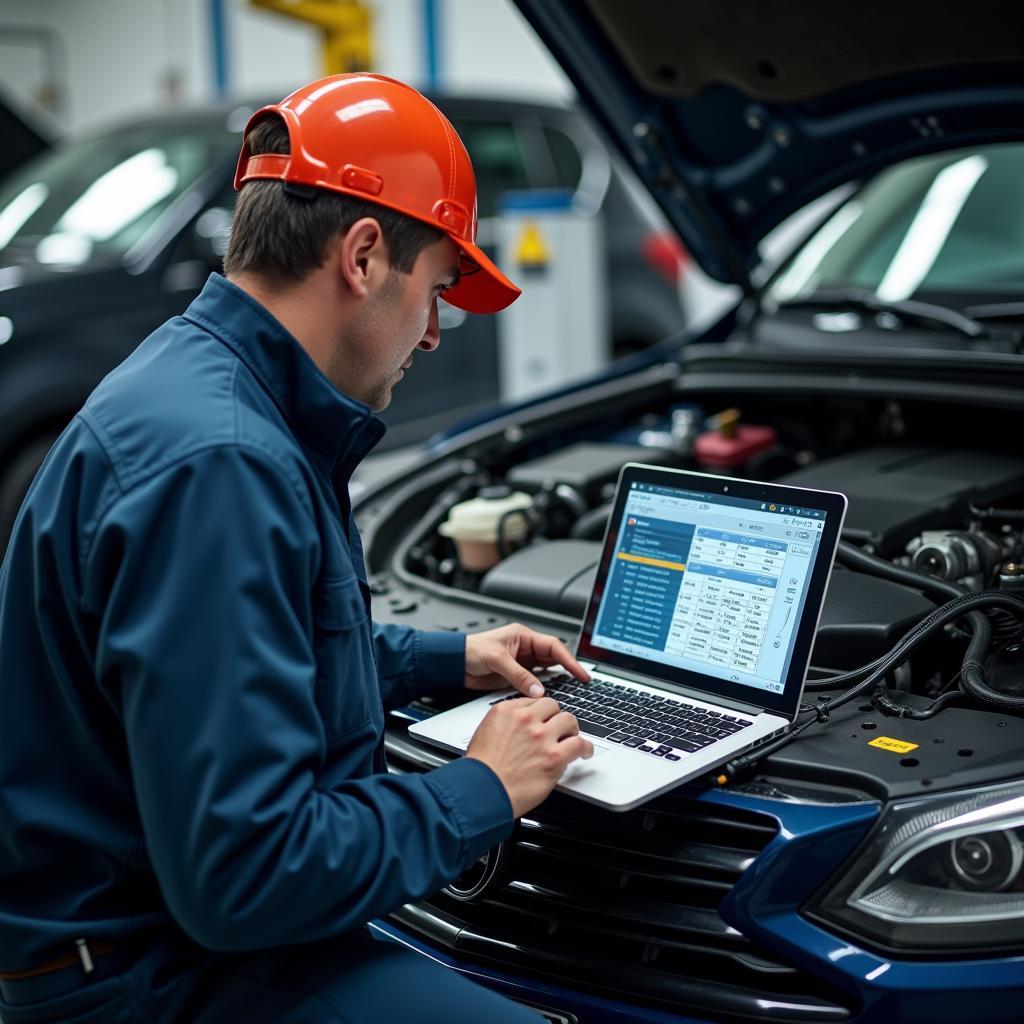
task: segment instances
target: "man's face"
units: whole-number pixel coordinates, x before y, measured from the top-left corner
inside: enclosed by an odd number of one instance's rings
[[[440,339],[437,304],[438,298],[459,280],[459,251],[453,242],[446,238],[421,250],[410,275],[390,268],[384,282],[367,300],[365,308],[348,330],[338,351],[339,364],[331,375],[350,394],[378,412],[390,405],[393,390],[411,364],[416,350],[430,351],[436,348]]]

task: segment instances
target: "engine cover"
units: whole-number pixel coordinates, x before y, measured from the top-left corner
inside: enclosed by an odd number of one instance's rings
[[[901,553],[908,542],[925,529],[961,524],[971,503],[990,504],[1024,489],[1024,458],[963,450],[945,451],[930,448],[890,447],[872,448],[849,455],[829,459],[785,475],[779,483],[842,492],[848,496],[849,506],[844,526],[845,538],[869,544],[883,557]]]

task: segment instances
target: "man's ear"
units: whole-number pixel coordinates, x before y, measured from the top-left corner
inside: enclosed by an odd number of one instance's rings
[[[389,267],[388,249],[378,221],[370,216],[356,221],[338,241],[334,250],[338,272],[352,294],[357,297],[364,297],[370,293],[386,278]]]

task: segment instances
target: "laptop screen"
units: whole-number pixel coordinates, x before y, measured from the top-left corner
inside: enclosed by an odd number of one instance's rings
[[[601,661],[716,695],[731,696],[753,705],[781,710],[788,706],[787,684],[800,693],[845,502],[839,495],[653,468],[627,467],[621,479],[581,642],[581,652]]]

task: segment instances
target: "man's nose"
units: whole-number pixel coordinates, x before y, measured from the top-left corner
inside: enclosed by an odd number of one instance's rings
[[[440,339],[440,333],[438,304],[436,298],[432,304],[426,331],[423,337],[417,347],[426,351],[432,351],[438,347]]]

